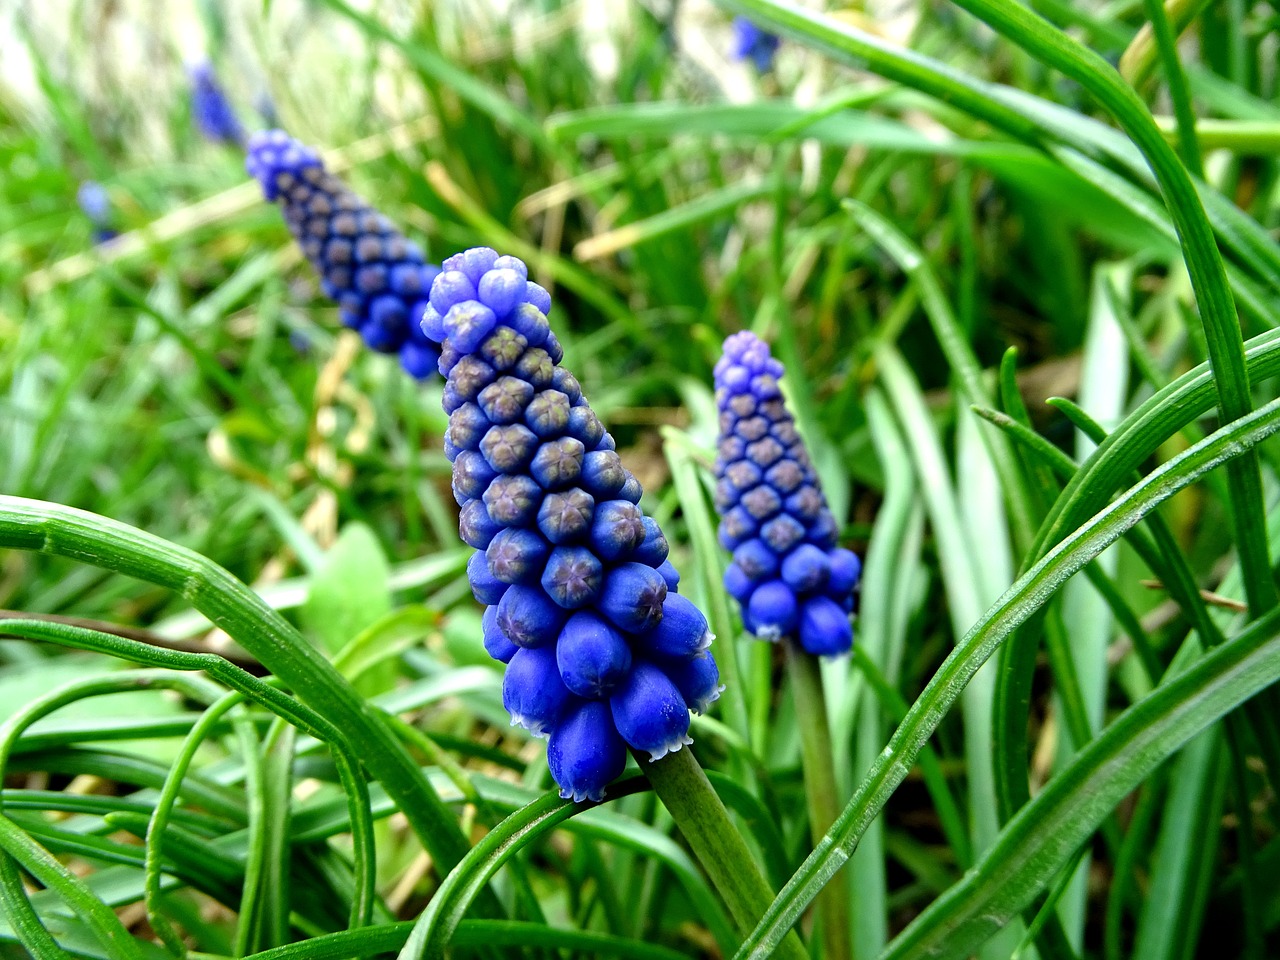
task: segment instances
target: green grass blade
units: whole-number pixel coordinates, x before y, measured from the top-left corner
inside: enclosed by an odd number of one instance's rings
[[[905,960],[918,957],[964,958],[1020,909],[1064,866],[1116,803],[1147,777],[1165,758],[1223,716],[1280,677],[1280,613],[1272,612],[1125,711],[1010,823],[989,855],[961,882],[933,904],[890,945],[882,960]]]
[[[866,827],[906,775],[924,743],[976,673],[1009,634],[1041,607],[1063,583],[1159,504],[1210,471],[1280,429],[1280,401],[1274,401],[1241,420],[1229,424],[1160,467],[1071,534],[1016,582],[999,602],[985,614],[937,671],[834,827],[788,883],[740,951],[739,957],[764,957],[777,939],[788,930],[828,877],[844,864]]]

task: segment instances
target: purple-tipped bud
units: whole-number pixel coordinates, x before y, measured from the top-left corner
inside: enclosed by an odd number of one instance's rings
[[[504,583],[512,584],[536,580],[551,550],[545,540],[535,532],[527,529],[508,527],[499,532],[485,550],[488,568],[493,577]]]
[[[614,568],[607,575],[597,603],[598,609],[621,630],[632,633],[641,633],[657,625],[662,617],[662,606],[668,593],[666,581],[655,569],[638,563],[624,563]]]
[[[513,643],[521,647],[540,647],[554,643],[564,624],[566,617],[565,611],[553,602],[539,585],[515,584],[508,589],[498,604],[497,623],[504,635]]]
[[[530,477],[519,474],[496,475],[483,492],[483,501],[491,518],[504,526],[522,526],[530,522],[537,515],[543,494],[541,487]]]
[[[526,302],[534,306],[543,315],[549,314],[551,307],[551,298],[549,292],[537,283],[531,281],[527,283],[525,294]]]
[[[560,797],[578,802],[589,800],[598,802],[604,799],[606,786],[622,773],[626,764],[626,747],[613,722],[608,705],[602,701],[580,701],[568,708],[563,720],[551,733],[547,755],[549,768],[560,789]]]
[[[585,456],[585,448],[580,441],[571,437],[563,437],[542,444],[533,458],[530,469],[531,476],[545,489],[553,490],[579,483]]]
[[[552,543],[559,545],[585,538],[591,527],[595,506],[593,498],[579,487],[565,491],[550,493],[543,498],[537,519],[538,530]]]
[[[254,135],[248,142],[246,168],[259,183],[267,200],[281,202],[286,224],[319,276],[324,294],[339,304],[343,324],[357,330],[370,349],[398,354],[402,367],[418,380],[435,374],[443,332],[441,316],[431,316],[428,293],[440,269],[425,262],[420,250],[326,169],[317,152],[277,129]],[[424,322],[434,335],[424,332]]]
[[[508,588],[507,582],[497,579],[491,572],[484,552],[478,552],[469,559],[467,567],[468,578],[474,597],[478,602],[488,605],[498,603]]]
[[[479,452],[473,449],[460,450],[453,459],[454,467],[452,481],[452,489],[460,505],[464,505],[467,501],[481,496],[490,484],[498,475]]]
[[[558,547],[552,552],[540,581],[548,594],[557,604],[566,609],[578,609],[596,601],[603,585],[603,566],[598,558],[589,550],[583,547]]]
[[[634,551],[643,541],[645,534],[642,511],[632,503],[622,500],[614,500],[598,504],[590,531],[590,544],[595,553],[604,560],[616,560]]]
[[[452,340],[455,348],[467,354],[476,348],[487,338],[497,325],[497,319],[493,311],[483,303],[475,300],[463,300],[450,307],[443,317],[443,327],[446,338]]]
[[[625,678],[632,665],[631,650],[622,634],[597,615],[588,611],[582,611],[571,615],[560,634],[556,646],[558,663],[562,680],[573,693],[589,699],[599,699],[609,696]]]
[[[503,683],[503,704],[512,719],[512,725],[520,725],[536,736],[545,736],[555,728],[570,699],[570,694],[560,678],[553,645],[539,648],[520,648],[509,661]]]
[[[504,525],[491,518],[482,500],[472,498],[464,503],[459,514],[459,529],[460,539],[478,551],[484,551],[498,533],[504,529]]]
[[[689,724],[689,708],[675,685],[663,670],[649,662],[635,662],[627,679],[610,698],[609,702],[615,726],[624,740],[635,749],[649,752],[651,761],[657,760],[693,741],[687,735]]]
[[[784,370],[762,341],[747,332],[726,339],[723,356],[715,367],[716,393],[722,432],[718,445],[716,503],[721,516],[719,540],[735,556],[725,575],[725,587],[744,607],[744,625],[766,640],[807,630],[807,637],[797,637],[804,649],[829,655],[847,651],[852,635],[847,619],[861,567],[853,553],[836,547],[838,529],[777,383]]]
[[[497,623],[497,606],[490,605],[486,608],[482,617],[482,630],[483,642],[485,649],[493,659],[508,664],[519,648],[504,635]]]
[[[663,616],[661,622],[654,628],[640,635],[639,642],[647,656],[666,658],[685,659],[696,657],[706,652],[714,639],[705,616],[692,601],[677,594],[668,593],[663,605]]]
[[[539,446],[537,437],[526,427],[521,424],[496,425],[489,428],[481,439],[479,445],[480,451],[493,469],[501,473],[516,473],[528,466]]]

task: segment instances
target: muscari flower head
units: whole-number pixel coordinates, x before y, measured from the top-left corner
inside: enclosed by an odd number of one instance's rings
[[[763,73],[771,69],[780,41],[778,36],[764,31],[746,17],[738,16],[733,21],[734,44],[732,54],[735,59],[752,61],[758,72]]]
[[[720,515],[719,542],[734,554],[724,579],[727,591],[739,601],[747,629],[766,641],[792,636],[810,654],[832,656],[848,652],[853,641],[849,618],[862,565],[852,552],[837,546],[837,527],[777,383],[784,370],[763,341],[747,331],[729,336],[715,370],[716,398],[720,416],[720,435],[716,463],[716,505]]]
[[[96,245],[112,239],[118,235],[111,225],[112,215],[112,205],[106,189],[97,181],[83,181],[77,191],[77,202],[80,208],[93,225],[93,240]]]
[[[467,569],[474,595],[484,605],[484,645],[492,657],[507,664],[502,696],[513,723],[548,738],[548,764],[564,798],[601,800],[607,785],[624,770],[627,746],[657,759],[688,744],[689,711],[704,712],[721,690],[706,618],[692,602],[676,593],[679,576],[667,558],[667,543],[657,523],[640,509],[641,485],[623,465],[612,440],[584,398],[578,380],[560,365],[562,350],[546,319],[552,302],[546,290],[528,279],[524,262],[478,247],[447,259],[434,283],[422,320],[423,332],[443,346],[438,368],[446,379],[442,401],[449,418],[444,450],[453,464],[453,490],[460,507],[460,535],[476,551]]]
[[[248,172],[259,181],[267,201],[281,201],[287,225],[321,279],[322,292],[339,305],[342,324],[358,331],[368,346],[381,352],[397,354],[404,369],[419,380],[435,374],[440,346],[424,334],[419,321],[427,305],[427,296],[440,268],[427,263],[419,249],[335,176],[327,172],[317,152],[279,130],[257,133],[249,140],[246,164]]]
[[[189,75],[191,86],[191,113],[198,129],[206,138],[214,142],[242,146],[244,142],[244,132],[236,113],[218,80],[211,64],[201,61],[189,67]]]

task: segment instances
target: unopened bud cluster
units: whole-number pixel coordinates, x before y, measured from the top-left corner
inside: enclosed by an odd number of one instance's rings
[[[380,352],[398,354],[402,367],[415,378],[426,378],[435,372],[440,350],[423,332],[420,323],[431,285],[440,269],[427,263],[418,247],[398,232],[389,221],[352,192],[339,178],[327,172],[317,152],[277,129],[254,135],[249,142],[246,165],[249,173],[259,181],[267,201],[281,201],[287,226],[321,278],[322,292],[339,305],[342,324],[358,331],[367,345]]]
[[[688,744],[689,711],[703,712],[721,690],[707,620],[694,604],[677,593],[678,575],[667,558],[668,545],[658,524],[640,509],[641,485],[627,470],[573,375],[560,365],[563,350],[548,325],[549,293],[529,279],[523,261],[478,247],[447,259],[432,286],[421,326],[428,339],[443,343],[438,369],[446,379],[442,401],[449,418],[444,451],[453,464],[453,491],[460,508],[460,536],[476,550],[467,569],[473,593],[486,607],[483,619],[485,649],[504,664],[503,701],[514,723],[549,739],[547,762],[565,798],[598,800],[625,766],[628,745],[657,759]]]
[[[793,637],[810,654],[832,656],[847,652],[853,643],[850,616],[862,565],[852,552],[837,546],[837,529],[803,444],[777,384],[784,371],[765,343],[748,331],[729,336],[714,371],[720,428],[716,465],[716,505],[720,515],[719,542],[734,555],[725,575],[725,588],[740,603],[745,627],[763,640]]]

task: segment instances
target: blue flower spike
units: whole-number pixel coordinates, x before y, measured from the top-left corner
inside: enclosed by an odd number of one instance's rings
[[[734,39],[732,51],[733,58],[737,60],[751,60],[758,73],[765,73],[772,69],[774,58],[780,44],[780,37],[763,30],[746,17],[739,16],[734,18],[732,26]]]
[[[628,747],[656,760],[689,744],[690,711],[704,713],[721,693],[707,620],[692,602],[676,593],[679,577],[668,560],[668,544],[657,522],[643,514],[640,485],[623,463],[573,375],[560,366],[562,351],[546,319],[552,302],[546,290],[530,280],[524,262],[478,247],[446,259],[419,314],[423,337],[440,342],[438,369],[446,380],[442,400],[450,419],[444,447],[453,465],[453,492],[460,505],[460,536],[477,551],[467,568],[474,595],[484,605],[484,646],[496,660],[507,663],[502,696],[513,723],[548,739],[548,765],[564,799],[599,801],[625,766]],[[296,160],[287,169],[292,178],[276,188],[288,192],[301,177]]]
[[[426,262],[421,251],[335,176],[327,172],[318,153],[280,130],[273,130],[253,135],[248,144],[246,169],[259,183],[267,201],[279,201],[291,233],[320,277],[323,293],[338,304],[343,325],[357,330],[368,347],[380,352],[398,355],[402,368],[419,380],[435,375],[440,352],[439,339],[425,334],[419,321],[428,306],[428,294],[440,269]],[[479,435],[463,447],[476,450]],[[476,384],[474,372],[468,388]]]
[[[101,244],[115,238],[118,234],[112,225],[113,207],[109,194],[101,184],[95,181],[88,180],[81,183],[77,191],[77,204],[93,226],[93,243]]]
[[[190,65],[188,70],[191,87],[191,115],[201,134],[212,142],[243,147],[245,140],[244,131],[236,112],[219,81],[211,64],[205,61]]]
[[[721,518],[719,538],[734,557],[724,577],[725,588],[742,607],[744,625],[760,639],[775,641],[788,636],[813,656],[839,656],[851,650],[853,638],[850,616],[862,567],[856,555],[836,544],[836,525],[777,383],[785,370],[763,341],[747,331],[729,336],[715,370],[716,399],[720,415],[720,435],[716,463],[716,506]]]

